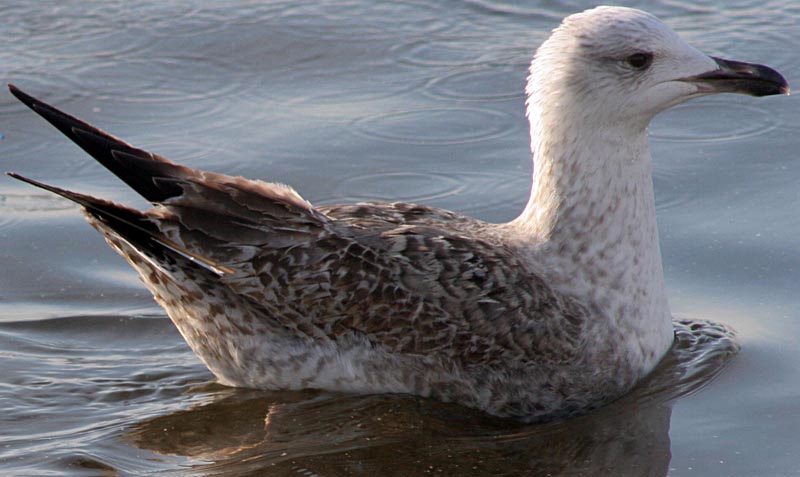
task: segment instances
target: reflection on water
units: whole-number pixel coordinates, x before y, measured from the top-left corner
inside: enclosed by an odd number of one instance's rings
[[[676,323],[676,343],[657,371],[631,394],[594,413],[563,422],[529,426],[485,416],[476,411],[414,397],[400,396],[350,396],[309,391],[277,393],[236,390],[219,391],[212,402],[137,423],[127,437],[134,445],[160,454],[184,456],[212,463],[194,468],[198,474],[242,475],[260,468],[282,475],[301,473],[309,475],[421,475],[432,472],[447,475],[559,475],[564,474],[652,476],[666,475],[670,458],[669,426],[672,401],[698,389],[719,373],[739,350],[732,332],[724,326],[701,321],[683,320]]]
[[[742,333],[743,352],[714,384],[695,394],[728,364],[738,348],[727,330],[698,322],[676,323],[678,342],[657,372],[630,395],[588,416],[540,426],[522,426],[435,402],[400,396],[348,396],[314,392],[268,393],[218,387],[129,269],[63,201],[0,178],[0,304],[0,474],[128,475],[154,473],[248,475],[267,469],[274,475],[651,475],[730,475],[788,474],[798,469],[797,441],[800,349],[798,213],[800,109],[794,96],[778,100],[720,97],[688,103],[657,118],[651,129],[658,214],[671,306],[692,316],[728,321]],[[531,168],[522,92],[529,56],[563,16],[585,8],[585,1],[521,2],[510,0],[375,1],[365,0],[236,0],[218,4],[169,0],[7,2],[0,3],[0,76],[134,143],[194,167],[288,183],[316,204],[367,200],[401,200],[426,203],[494,221],[513,219],[526,201]],[[662,17],[693,44],[715,55],[776,66],[795,84],[800,76],[800,6],[775,0],[684,2],[649,0],[636,5]],[[38,179],[135,205],[140,200],[6,93],[0,92],[0,151],[4,170],[28,171]]]

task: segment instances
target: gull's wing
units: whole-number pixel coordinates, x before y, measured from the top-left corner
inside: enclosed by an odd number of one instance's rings
[[[122,240],[128,245],[114,247],[130,261],[170,262],[163,268],[171,280],[187,279],[175,266],[201,267],[203,286],[215,288],[256,311],[260,318],[295,333],[298,338],[335,342],[357,337],[393,353],[438,356],[466,366],[504,361],[557,363],[570,358],[585,338],[582,306],[558,294],[524,266],[512,250],[492,240],[488,224],[434,208],[404,204],[366,204],[315,208],[287,186],[194,170],[132,146],[12,87],[13,93],[153,204],[155,208],[142,212],[96,198],[48,186],[14,174],[18,178],[71,199],[83,206],[92,224],[112,242]],[[140,271],[143,281],[154,280]]]

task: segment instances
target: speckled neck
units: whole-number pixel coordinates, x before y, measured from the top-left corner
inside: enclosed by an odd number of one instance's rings
[[[531,195],[525,211],[511,224],[530,240],[532,259],[545,265],[551,283],[561,291],[577,297],[593,306],[608,322],[603,325],[619,331],[630,340],[626,347],[628,360],[643,373],[649,372],[672,342],[672,325],[664,284],[656,218],[652,176],[652,167],[647,138],[646,124],[611,124],[577,107],[548,108],[544,115],[534,103],[529,105],[534,168]]]

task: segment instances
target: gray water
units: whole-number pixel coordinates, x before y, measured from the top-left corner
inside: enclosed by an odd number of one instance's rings
[[[679,325],[679,343],[656,373],[632,394],[595,413],[565,422],[523,427],[460,408],[405,396],[353,396],[316,392],[260,392],[220,387],[190,350],[123,260],[113,253],[70,204],[5,177],[0,184],[0,475],[23,475],[572,475],[779,476],[800,474],[800,293],[800,107],[796,96],[758,99],[727,95],[690,102],[658,117],[651,129],[658,216],[671,305],[677,317],[723,323],[737,330],[738,354],[726,330]],[[516,2],[497,0],[375,2],[371,0],[186,2],[145,0],[108,2],[7,0],[0,5],[0,77],[139,146],[193,167],[287,183],[316,204],[378,199],[422,202],[497,222],[512,219],[525,203],[531,167],[522,91],[530,54],[564,15],[586,8],[581,2]],[[631,5],[656,13],[698,48],[720,57],[771,64],[796,85],[800,76],[800,8],[781,1],[642,1]],[[0,90],[0,152],[3,167],[46,182],[138,206],[142,200],[8,94]]]

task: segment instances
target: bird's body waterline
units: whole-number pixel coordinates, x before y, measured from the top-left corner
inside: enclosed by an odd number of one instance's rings
[[[458,403],[498,415],[530,421],[566,416],[594,408],[622,395],[653,369],[672,343],[673,331],[662,272],[647,133],[648,121],[660,111],[690,98],[717,92],[737,92],[759,96],[789,92],[785,79],[767,67],[710,58],[689,46],[653,16],[633,9],[601,7],[568,17],[535,54],[527,88],[534,170],[530,200],[520,216],[507,224],[492,224],[420,204],[376,203],[314,207],[287,186],[189,169],[127,144],[12,87],[12,92],[155,206],[144,212],[12,175],[81,204],[91,225],[133,266],[194,351],[223,384],[270,389],[316,388],[361,393],[409,393]]]

